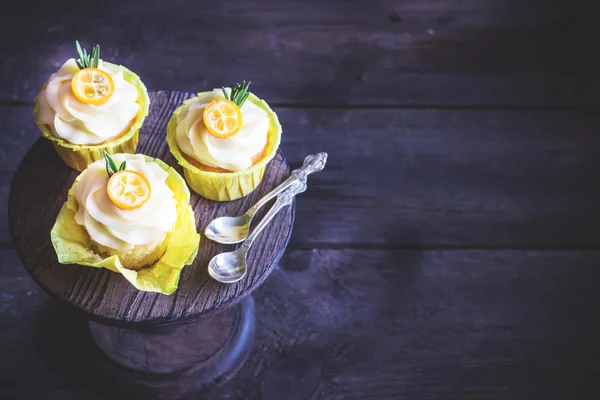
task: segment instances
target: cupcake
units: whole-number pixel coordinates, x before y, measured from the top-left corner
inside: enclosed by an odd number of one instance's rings
[[[181,269],[192,262],[198,250],[199,236],[196,231],[194,214],[189,204],[189,191],[180,175],[161,161],[139,154],[117,154],[112,157],[105,152],[105,160],[96,161],[87,167],[77,178],[51,232],[51,238],[59,260],[63,264],[72,263],[96,267],[104,267],[121,273],[139,289],[169,294],[176,289]]]
[[[36,122],[43,135],[51,141],[59,155],[68,166],[81,171],[94,161],[102,160],[104,150],[111,154],[135,152],[138,141],[138,133],[148,112],[149,106],[149,99],[146,88],[137,75],[122,66],[104,62],[100,57],[100,49],[97,44],[89,54],[76,42],[78,59],[68,59],[57,72],[51,76],[36,98],[36,105],[34,111]]]
[[[267,164],[275,155],[279,146],[282,130],[276,114],[266,103],[248,91],[250,83],[235,84],[233,89],[223,88],[201,93],[185,102],[174,111],[167,128],[167,141],[171,152],[183,168],[186,181],[193,190],[205,198],[218,201],[226,201],[238,199],[251,193],[260,183]]]

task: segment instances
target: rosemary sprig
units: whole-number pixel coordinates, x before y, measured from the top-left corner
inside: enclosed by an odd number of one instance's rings
[[[245,79],[242,84],[238,83],[231,89],[231,96],[229,97],[224,87],[221,88],[224,94],[225,98],[231,101],[236,104],[240,109],[243,104],[249,96],[248,89],[251,83],[251,81],[246,82]]]
[[[109,178],[114,174],[120,171],[122,171],[126,169],[126,161],[123,161],[119,167],[117,169],[117,166],[114,160],[109,153],[105,150],[104,153],[104,158],[106,162],[106,168]]]
[[[75,61],[80,69],[91,68],[98,68],[99,59],[100,55],[100,47],[98,44],[93,47],[91,52],[92,53],[88,54],[86,49],[82,49],[78,41],[76,41],[76,47],[79,58]]]

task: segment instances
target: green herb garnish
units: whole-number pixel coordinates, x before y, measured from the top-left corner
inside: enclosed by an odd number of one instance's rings
[[[117,169],[117,166],[114,160],[109,153],[105,150],[104,153],[104,158],[106,162],[106,168],[109,178],[114,174],[120,171],[122,171],[126,169],[126,161],[123,161],[119,167]]]
[[[245,80],[241,83],[243,84],[238,83],[232,88],[231,92],[231,96],[229,97],[224,87],[221,88],[224,94],[225,98],[231,101],[236,104],[240,109],[243,104],[249,96],[248,89],[251,83],[250,80],[247,84]]]
[[[79,58],[75,61],[80,69],[91,68],[98,68],[99,59],[100,55],[100,46],[98,45],[94,46],[90,54],[87,53],[86,49],[82,49],[78,41],[76,41],[76,45],[77,51]]]

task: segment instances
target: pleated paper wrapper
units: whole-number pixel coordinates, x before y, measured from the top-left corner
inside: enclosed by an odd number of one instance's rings
[[[136,148],[139,140],[139,131],[149,111],[150,100],[145,86],[136,74],[124,67],[123,72],[124,79],[136,87],[139,93],[137,102],[140,104],[140,108],[133,122],[128,131],[114,140],[109,142],[96,145],[75,145],[53,135],[50,129],[47,125],[43,124],[38,121],[39,113],[38,97],[42,94],[43,89],[36,98],[36,104],[34,109],[34,113],[36,120],[36,124],[42,132],[43,136],[50,140],[58,154],[66,165],[81,172],[89,165],[95,161],[103,159],[104,150],[111,154],[124,153],[135,153]],[[106,65],[112,65],[111,63],[105,62]]]
[[[187,100],[175,110],[167,126],[167,142],[171,152],[183,168],[185,178],[190,188],[200,195],[208,199],[218,201],[229,201],[241,198],[251,193],[260,183],[267,165],[277,153],[281,138],[282,128],[276,114],[265,101],[260,99],[250,92],[247,101],[250,101],[267,112],[270,120],[267,148],[262,159],[247,170],[237,172],[223,173],[200,170],[185,159],[177,144],[176,135],[176,128],[179,121],[179,116],[191,99]],[[211,92],[197,93],[198,98],[213,92]]]
[[[95,253],[92,249],[89,235],[83,226],[79,225],[74,219],[78,206],[77,202],[74,196],[76,186],[80,179],[81,174],[76,180],[68,193],[67,199],[60,211],[51,233],[51,240],[59,260],[60,264],[78,264],[84,266],[99,268],[105,268],[123,275],[133,286],[142,291],[156,292],[168,295],[173,293],[177,289],[181,271],[184,266],[191,264],[196,257],[200,241],[200,236],[196,231],[196,223],[192,208],[189,203],[190,193],[182,177],[173,169],[160,160],[145,156],[147,161],[154,161],[170,174],[165,182],[173,192],[177,203],[177,219],[173,228],[165,254],[152,266],[136,270],[131,270],[123,267],[117,255],[105,258]]]

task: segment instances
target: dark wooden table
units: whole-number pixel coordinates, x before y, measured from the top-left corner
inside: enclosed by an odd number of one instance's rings
[[[150,90],[198,91],[250,78],[254,92],[274,106],[284,127],[282,149],[292,169],[298,167],[306,154],[326,150],[330,155],[326,170],[310,177],[309,189],[298,198],[293,236],[281,264],[255,294],[257,319],[256,344],[249,360],[234,379],[203,394],[206,399],[306,399],[300,379],[321,378],[317,399],[597,399],[600,395],[596,382],[600,367],[599,323],[600,227],[600,63],[596,16],[582,1],[453,0],[441,1],[268,0],[215,2],[110,0],[92,12],[88,2],[68,0],[45,2],[21,0],[0,14],[0,261],[0,399],[114,399],[121,389],[87,373],[97,351],[80,329],[81,319],[60,307],[40,290],[21,265],[10,240],[7,212],[8,190],[16,167],[39,134],[32,117],[33,99],[42,84],[73,52],[75,38],[88,46],[100,42],[105,59],[123,63],[140,75]]]

